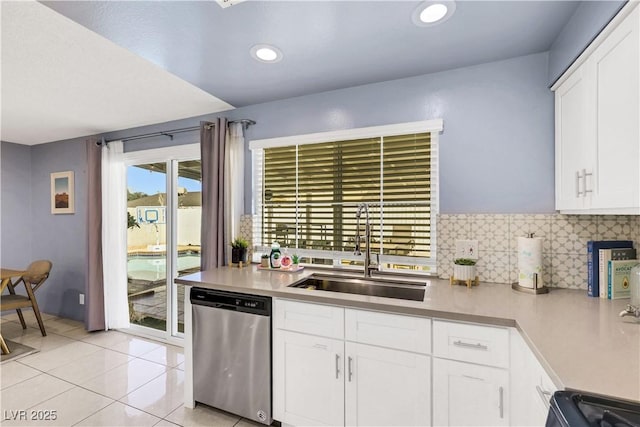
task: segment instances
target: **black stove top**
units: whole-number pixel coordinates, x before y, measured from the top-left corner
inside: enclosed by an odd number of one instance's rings
[[[572,390],[557,391],[550,400],[551,405],[545,427],[595,427],[599,426],[606,427],[640,427],[640,403]]]

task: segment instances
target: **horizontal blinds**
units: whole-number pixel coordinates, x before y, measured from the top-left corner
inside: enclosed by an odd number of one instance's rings
[[[355,214],[358,203],[369,203],[372,228],[372,249],[388,254],[406,256],[430,256],[430,133],[414,134],[269,148],[263,150],[263,192],[262,245],[269,246],[274,240],[286,247],[333,251],[353,251],[356,222]]]

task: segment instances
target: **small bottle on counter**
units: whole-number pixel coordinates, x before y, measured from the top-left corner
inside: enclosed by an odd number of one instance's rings
[[[273,268],[280,268],[281,266],[281,256],[280,245],[276,242],[274,242],[271,247],[270,260],[270,267]]]

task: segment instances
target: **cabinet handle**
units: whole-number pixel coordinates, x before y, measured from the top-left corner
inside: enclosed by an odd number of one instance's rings
[[[579,171],[576,171],[575,181],[576,185],[576,198],[579,198],[582,194],[582,192],[580,190],[580,183],[581,175]]]
[[[327,349],[327,346],[322,344],[314,344],[314,346],[312,347],[325,350]]]
[[[499,387],[499,406],[500,418],[503,419],[504,417],[504,391],[503,387]]]
[[[352,370],[352,357],[348,357],[348,381],[351,382],[353,373]]]
[[[584,168],[582,172],[583,174],[584,190],[583,193],[585,198],[587,195],[587,193],[592,193],[593,191],[592,189],[590,190],[587,189],[587,176],[593,176],[593,172],[587,173],[585,169]]]
[[[488,346],[484,345],[480,343],[473,344],[464,342],[460,340],[456,341],[454,341],[453,344],[455,346],[473,349],[481,350],[485,351],[488,350]]]
[[[340,370],[339,366],[340,356],[341,355],[337,354],[335,356],[335,363],[336,379],[338,379],[339,378]]]
[[[544,390],[538,385],[536,385],[536,390],[539,396],[545,405],[545,406],[548,410],[550,407],[550,400],[552,393],[548,391]]]

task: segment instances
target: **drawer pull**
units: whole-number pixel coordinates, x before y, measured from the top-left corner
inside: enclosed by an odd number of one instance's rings
[[[464,342],[460,340],[453,342],[453,345],[460,347],[474,349],[481,350],[485,351],[488,350],[488,346],[484,345],[480,343],[473,344]]]
[[[324,350],[327,350],[327,346],[322,344],[314,344],[314,346],[312,347]]]
[[[484,379],[482,378],[471,376],[463,374],[462,373],[462,377],[463,377],[479,381],[484,381]]]
[[[548,391],[544,390],[538,385],[536,385],[536,390],[539,396],[545,405],[545,406],[548,410],[550,407],[550,400],[552,393]]]
[[[500,418],[503,419],[504,417],[504,389],[503,387],[499,387],[499,406]]]
[[[339,364],[340,360],[340,356],[341,355],[337,354],[335,356],[335,363],[336,379],[340,378],[339,377],[340,371]]]

